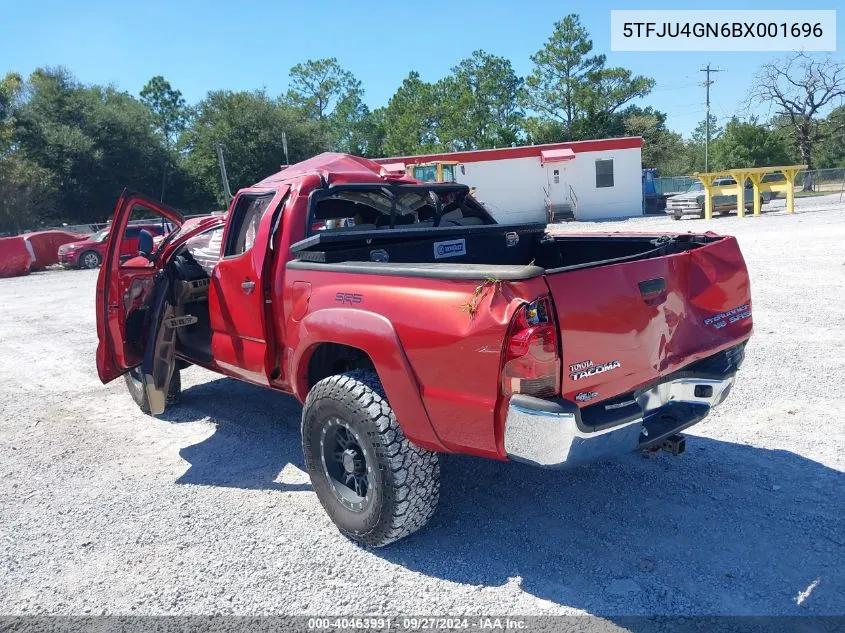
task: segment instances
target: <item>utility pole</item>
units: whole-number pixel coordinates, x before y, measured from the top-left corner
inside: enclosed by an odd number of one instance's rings
[[[165,162],[162,179],[160,202],[164,202],[165,191],[166,187],[167,179],[167,166],[168,168],[167,162]]]
[[[706,87],[706,127],[705,150],[705,172],[709,172],[709,154],[710,132],[710,86],[714,83],[710,78],[710,73],[722,72],[722,69],[714,69],[710,67],[709,61],[705,69],[700,69],[700,72],[706,73],[706,79],[703,85]]]
[[[225,198],[226,198],[227,204],[230,203],[233,198],[230,189],[223,154],[223,149],[221,143],[216,143],[215,145],[220,169]]]

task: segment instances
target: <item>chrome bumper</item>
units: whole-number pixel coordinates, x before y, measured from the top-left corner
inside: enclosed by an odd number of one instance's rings
[[[734,381],[734,374],[721,379],[686,377],[662,383],[648,389],[634,393],[634,400],[627,404],[629,412],[616,421],[601,428],[591,427],[583,422],[580,409],[572,403],[563,400],[553,401],[518,395],[511,398],[507,414],[505,432],[505,451],[510,459],[545,467],[562,468],[610,458],[641,448],[646,448],[700,421],[727,396]]]
[[[667,213],[678,210],[683,211],[696,211],[700,210],[700,206],[697,202],[693,201],[687,201],[689,202],[672,203],[674,204],[667,203],[665,209]]]

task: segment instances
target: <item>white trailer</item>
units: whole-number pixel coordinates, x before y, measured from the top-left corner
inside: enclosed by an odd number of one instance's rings
[[[493,149],[377,159],[381,164],[419,164],[437,161],[456,161],[461,164],[455,171],[457,181],[476,188],[476,196],[492,213],[500,223],[545,222],[551,211],[556,219],[572,217],[578,220],[594,220],[638,216],[643,214],[642,177],[642,137],[618,138]]]

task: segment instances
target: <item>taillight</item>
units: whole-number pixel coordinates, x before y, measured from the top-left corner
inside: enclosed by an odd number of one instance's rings
[[[522,306],[514,316],[510,325],[504,351],[505,356],[502,374],[502,388],[504,395],[522,394],[540,397],[550,397],[559,394],[560,376],[560,359],[558,353],[558,335],[553,316],[551,303],[548,297],[542,297],[533,302]]]

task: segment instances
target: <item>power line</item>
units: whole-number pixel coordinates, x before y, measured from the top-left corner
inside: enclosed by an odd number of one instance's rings
[[[721,69],[711,69],[709,61],[705,69],[700,69],[700,72],[706,73],[706,78],[704,85],[706,88],[706,120],[705,155],[705,172],[709,172],[709,154],[710,132],[710,86],[714,83],[710,78],[711,73],[722,72],[724,71]]]
[[[674,91],[681,90],[685,90],[693,86],[698,85],[697,82],[693,82],[684,84],[661,86],[657,87],[652,90],[651,93],[662,92]]]
[[[692,108],[695,106],[701,106],[700,102],[692,102],[694,103],[676,104],[672,104],[673,109],[674,108],[681,109],[681,108],[685,109]],[[704,111],[702,110],[695,110],[699,112]]]

